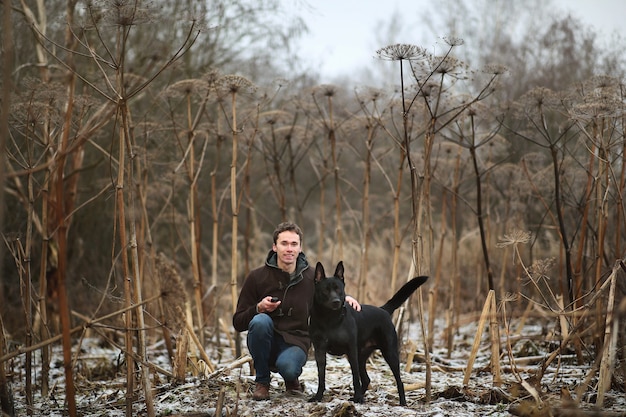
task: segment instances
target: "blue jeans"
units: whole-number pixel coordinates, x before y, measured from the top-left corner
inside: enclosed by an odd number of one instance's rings
[[[307,354],[304,350],[297,346],[286,343],[281,335],[274,332],[274,325],[270,316],[263,313],[255,315],[249,325],[247,340],[248,349],[254,362],[254,366],[256,373],[256,377],[255,382],[260,383],[269,384],[270,380],[270,370],[277,370],[285,381],[295,381],[301,374],[307,359]]]

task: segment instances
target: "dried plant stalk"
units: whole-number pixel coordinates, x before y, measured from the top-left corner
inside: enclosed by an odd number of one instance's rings
[[[392,291],[396,292],[398,271],[399,267],[400,251],[402,240],[400,229],[401,231],[400,220],[400,210],[401,186],[403,181],[405,154],[404,148],[400,146],[399,149],[399,161],[397,171],[396,187],[393,190],[393,240],[394,245],[393,248],[391,285]]]
[[[155,270],[157,277],[157,282],[161,288],[162,299],[159,300],[159,306],[161,310],[163,335],[168,353],[174,369],[178,369],[176,360],[178,349],[175,354],[170,338],[170,334],[180,335],[185,326],[185,317],[182,312],[186,304],[186,292],[181,278],[172,262],[168,259],[164,253],[159,253],[155,260]]]
[[[562,338],[566,338],[568,336],[569,332],[569,326],[568,321],[566,315],[562,314],[559,314],[559,319],[561,330],[561,334]],[[565,311],[563,300],[563,296],[561,295],[556,298],[560,313]]]
[[[543,374],[548,367],[561,353],[564,348],[576,337],[581,337],[582,333],[580,330],[586,318],[587,314],[591,312],[592,308],[606,290],[611,280],[607,279],[593,294],[592,298],[581,308],[582,312],[579,316],[579,319],[577,323],[572,329],[567,338],[563,338],[559,347],[546,358],[542,365],[540,376],[543,376]]]
[[[227,337],[229,341],[229,343],[234,354],[237,350],[236,345],[236,341],[232,336],[230,327],[224,322],[222,318],[218,318],[219,324],[222,329],[222,330]]]
[[[417,345],[411,340],[409,340],[409,346],[406,363],[405,368],[405,372],[409,372],[411,368],[415,354],[416,353]]]
[[[494,290],[490,290],[486,300],[480,317],[476,335],[470,356],[468,362],[463,381],[463,386],[468,385],[471,374],[473,367],[474,362],[476,358],[482,335],[485,323],[488,317],[491,313],[491,307],[492,299],[495,293]]]
[[[219,391],[218,398],[216,405],[215,414],[217,416],[221,416],[222,414],[222,410],[224,406],[225,394],[225,390],[223,386],[221,386]]]
[[[425,384],[425,400],[427,404],[431,402],[432,378],[432,366],[428,344],[428,337],[426,325],[424,321],[424,308],[422,288],[419,288],[417,293],[418,297],[419,320],[420,324],[420,328],[422,336],[423,341],[425,364],[426,369]]]
[[[235,368],[239,368],[243,366],[244,364],[252,362],[252,359],[250,355],[244,355],[226,366],[218,369],[213,372],[209,375],[208,375],[207,379],[209,379],[217,376],[228,370]]]
[[[602,409],[604,402],[604,398],[606,391],[610,390],[613,372],[615,364],[618,334],[618,326],[619,316],[614,314],[616,277],[618,269],[617,263],[612,272],[605,321],[605,331],[602,356],[600,367],[598,389],[596,401],[596,406]]]
[[[164,317],[165,321],[164,325],[170,329],[174,334],[178,334],[186,327],[185,322],[186,320],[183,312],[187,301],[186,293],[180,276],[173,263],[163,253],[159,253],[155,263],[159,283],[161,287],[161,291],[163,299]]]
[[[437,263],[435,270],[435,280],[428,293],[428,336],[429,334],[427,345],[429,350],[433,350],[434,340],[434,328],[438,295],[438,289],[441,288],[440,282],[441,280],[441,275],[443,260],[445,236],[447,235],[447,222],[443,219],[441,226],[441,235],[439,243]],[[447,209],[447,193],[444,192],[442,200],[442,209],[443,217],[445,217],[445,213]]]
[[[215,367],[210,359],[206,353],[200,341],[194,331],[190,323],[187,320],[186,324],[189,335],[196,346],[199,352],[201,357],[205,362],[211,372],[215,371]]]
[[[8,381],[6,375],[4,362],[0,362],[0,409],[4,412],[14,414],[14,400],[9,388]],[[7,342],[5,334],[4,325],[1,314],[0,317],[0,356],[3,356]]]
[[[405,384],[404,386],[405,392],[414,391],[424,388],[425,388],[426,385],[425,382],[415,382],[417,383]]]
[[[490,300],[490,330],[491,352],[491,370],[493,378],[493,385],[497,387],[501,386],[502,382],[501,375],[499,357],[500,359],[500,343],[499,326],[495,296],[495,290],[490,290],[493,294]]]
[[[189,345],[189,336],[186,328],[181,330],[177,339],[177,346],[173,369],[174,378],[177,383],[183,383],[185,380],[187,360],[187,356]]]

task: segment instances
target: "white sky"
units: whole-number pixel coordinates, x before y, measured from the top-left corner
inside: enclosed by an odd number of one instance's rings
[[[384,46],[376,43],[376,26],[382,21],[389,21],[395,10],[401,10],[406,25],[419,19],[424,10],[432,9],[435,0],[287,0],[306,21],[311,32],[300,41],[300,56],[321,74],[322,83],[335,76],[348,74],[353,70],[370,64],[377,49]],[[569,12],[607,37],[616,31],[626,38],[626,0],[553,0],[555,7],[562,9],[565,13]],[[411,43],[428,48],[436,43],[437,39],[427,39],[425,28],[422,33],[416,32],[409,35],[412,39],[397,40],[403,43]]]

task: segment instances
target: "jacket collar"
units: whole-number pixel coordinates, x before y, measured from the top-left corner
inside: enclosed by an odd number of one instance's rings
[[[308,261],[304,252],[300,252],[296,261],[296,267],[295,271],[294,276],[299,277],[309,266]],[[270,250],[267,256],[266,261],[266,265],[273,268],[279,269],[277,262],[277,254],[274,250]]]

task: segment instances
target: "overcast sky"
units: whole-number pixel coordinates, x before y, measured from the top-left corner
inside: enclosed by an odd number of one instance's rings
[[[382,20],[389,20],[395,10],[401,10],[406,19],[405,24],[415,21],[434,4],[431,0],[289,0],[299,15],[305,18],[311,32],[300,41],[300,56],[310,63],[312,67],[319,71],[323,82],[328,78],[339,75],[344,75],[358,67],[368,65],[372,60],[376,49],[386,45],[376,45],[376,25]],[[624,21],[626,17],[626,0],[553,0],[555,7],[561,8],[565,13],[569,12],[607,37],[615,31],[619,31],[622,36],[626,36],[626,29]],[[398,42],[411,43],[425,47],[436,44],[437,39],[428,39],[424,32],[410,33],[411,40],[405,39]]]

